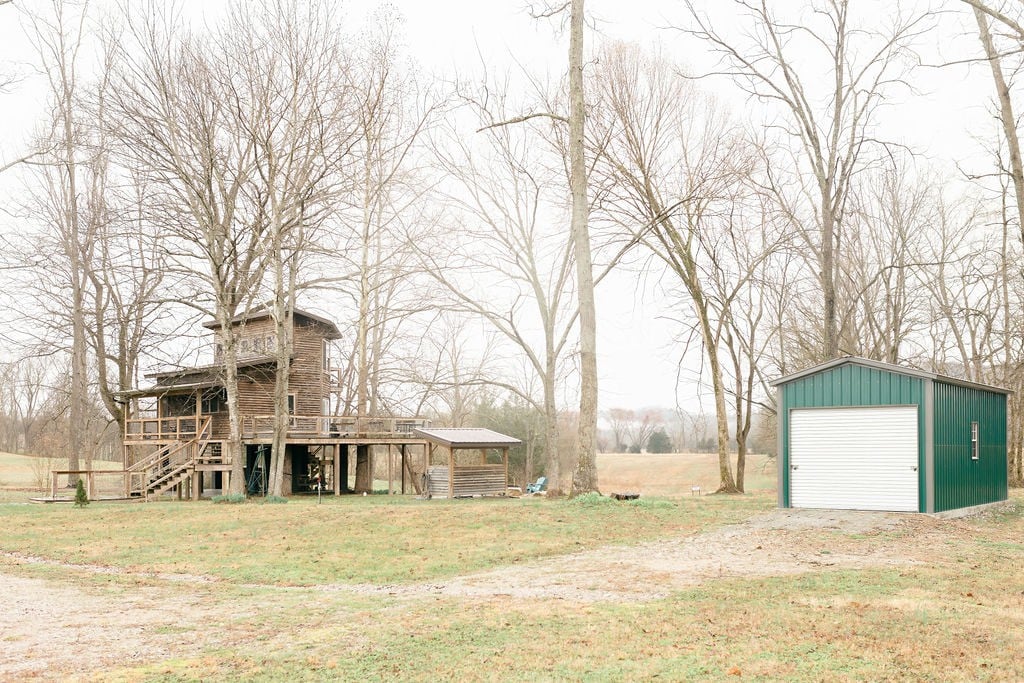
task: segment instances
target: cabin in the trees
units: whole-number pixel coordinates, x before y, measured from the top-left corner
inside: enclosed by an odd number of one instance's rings
[[[293,351],[289,373],[288,406],[290,417],[285,463],[285,492],[296,493],[319,490],[335,493],[372,491],[374,475],[388,480],[388,492],[420,491],[430,456],[424,438],[412,430],[428,426],[425,420],[412,418],[340,415],[335,397],[338,381],[330,365],[329,343],[342,337],[335,323],[306,311],[294,310],[292,320]],[[180,496],[197,498],[205,492],[228,491],[231,466],[224,445],[230,435],[222,347],[215,341],[210,364],[148,374],[154,385],[123,394],[126,401],[150,407],[125,422],[125,495],[148,498],[174,491]],[[266,491],[270,460],[276,363],[274,355],[278,342],[270,312],[260,308],[232,321],[237,354],[239,407],[247,492],[258,495]],[[215,339],[224,338],[217,322],[204,323]],[[386,454],[386,467],[373,459]]]

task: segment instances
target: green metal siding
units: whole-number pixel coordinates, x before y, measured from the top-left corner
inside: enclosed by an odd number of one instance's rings
[[[782,489],[780,499],[785,507],[790,507],[789,474],[789,412],[796,408],[848,407],[896,405],[918,405],[918,473],[919,511],[926,510],[925,453],[924,379],[852,364],[847,364],[794,380],[781,386],[779,411],[781,427],[781,445],[780,460]]]
[[[935,511],[942,511],[999,501],[1007,499],[1006,396],[999,393],[934,381],[935,408],[935,433],[934,448],[935,470]],[[971,459],[970,425],[974,420],[979,423],[979,460]]]

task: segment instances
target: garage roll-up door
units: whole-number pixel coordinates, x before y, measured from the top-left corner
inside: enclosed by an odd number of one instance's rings
[[[790,412],[790,502],[792,507],[902,511],[918,511],[918,411],[916,406],[887,406],[880,407],[797,409]]]

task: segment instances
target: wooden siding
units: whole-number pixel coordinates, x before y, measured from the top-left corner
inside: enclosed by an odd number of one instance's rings
[[[479,465],[475,466],[458,466],[454,468],[453,497],[463,497],[494,495],[505,495],[507,488],[506,474],[504,465]],[[449,493],[449,466],[441,466],[431,466],[428,470],[428,490],[431,497],[447,498]]]
[[[295,395],[294,413],[298,415],[320,415],[323,411],[323,399],[329,396],[329,378],[323,370],[324,338],[326,331],[319,323],[311,322],[307,324],[296,323],[293,329],[293,357],[290,369],[288,393]],[[242,415],[274,415],[275,370],[241,370],[238,387],[239,409]],[[225,405],[221,411],[213,415],[212,427],[214,438],[226,440],[228,433],[228,413]],[[273,322],[267,319],[248,322],[244,327],[244,336],[265,336],[273,333]]]

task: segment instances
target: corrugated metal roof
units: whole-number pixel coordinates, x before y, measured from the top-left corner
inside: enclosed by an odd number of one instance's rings
[[[413,429],[415,435],[448,447],[469,449],[474,448],[506,448],[521,444],[521,440],[488,429],[480,428],[434,428],[430,429]]]
[[[891,372],[924,379],[935,380],[951,384],[1005,394],[1012,394],[1013,391],[1003,388],[969,381],[916,369],[855,356],[845,356],[810,367],[798,372],[782,377],[770,382],[770,386],[778,386],[814,374],[847,364],[852,364]]]

